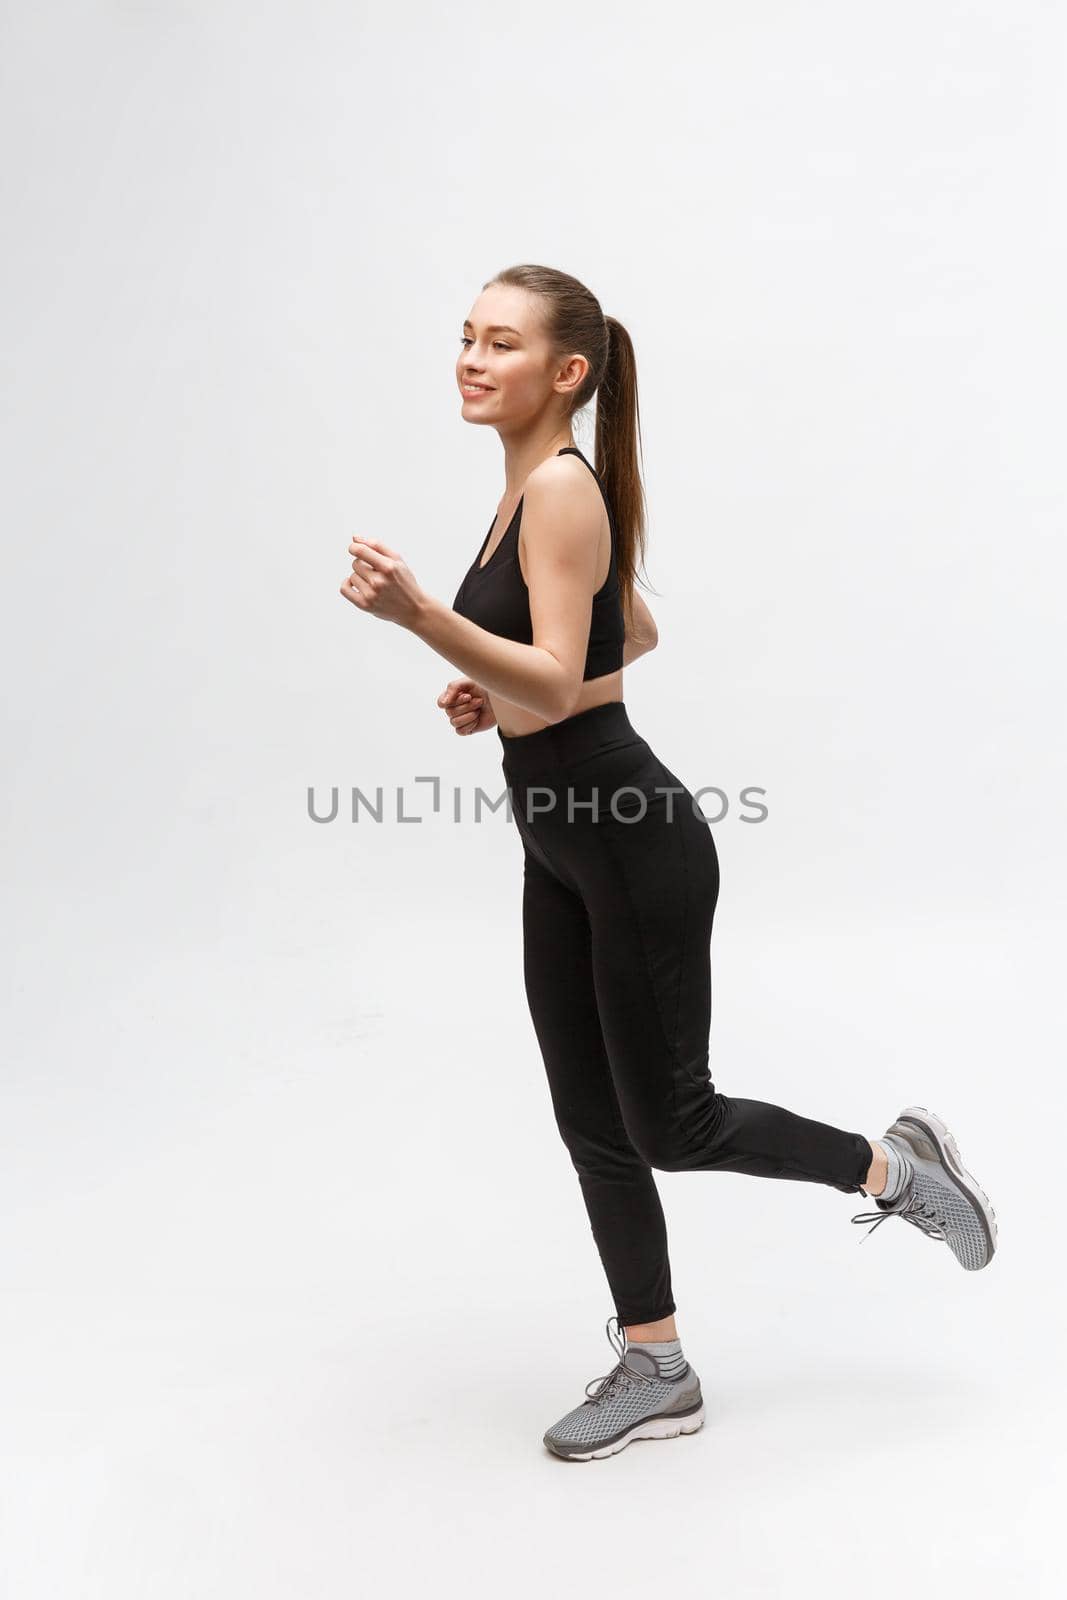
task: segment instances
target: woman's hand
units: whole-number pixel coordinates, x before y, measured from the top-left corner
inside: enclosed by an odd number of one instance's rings
[[[410,569],[400,555],[380,541],[365,539],[352,539],[348,549],[353,558],[351,573],[340,586],[340,593],[360,610],[405,627],[412,626],[426,598]]]
[[[469,678],[460,678],[451,681],[436,703],[445,710],[457,734],[464,735],[487,730],[497,723],[484,688]]]

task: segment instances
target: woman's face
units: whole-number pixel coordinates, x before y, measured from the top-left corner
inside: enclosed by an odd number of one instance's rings
[[[533,421],[549,409],[562,410],[561,401],[580,381],[587,363],[580,357],[572,357],[560,371],[553,363],[535,311],[535,298],[514,286],[492,285],[479,296],[464,322],[456,367],[465,420],[512,428]]]

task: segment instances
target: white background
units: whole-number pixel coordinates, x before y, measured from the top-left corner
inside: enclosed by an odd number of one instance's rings
[[[1055,1593],[1064,1485],[1061,1248],[1063,856],[1064,15],[1051,3],[455,5],[9,4],[3,19],[5,907],[0,1572],[17,1600],[469,1594],[1046,1596]],[[602,1327],[613,1309],[550,1100],[521,985],[521,842],[501,816],[455,824],[414,778],[500,794],[498,737],[458,740],[434,701],[457,667],[338,595],[357,530],[398,548],[425,587],[449,603],[504,490],[498,437],[463,425],[453,369],[463,319],[492,272],[525,260],[575,273],[629,329],[638,354],[656,652],[626,672],[625,700],[636,727],[688,786],[765,787],[768,821],[715,825],[723,883],[713,944],[715,1085],[875,1136],[912,1100],[941,1113],[998,1212],[1001,1252],[977,1275],[907,1226],[850,1227],[867,1197],[737,1175],[661,1174],[683,1348],[702,1377],[709,1419],[701,1433],[581,1467],[549,1457],[540,1436],[615,1359]],[[306,793],[381,785],[392,820],[313,824]]]

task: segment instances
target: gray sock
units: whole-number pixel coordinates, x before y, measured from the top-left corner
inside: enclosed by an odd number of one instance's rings
[[[684,1376],[688,1368],[679,1338],[666,1341],[627,1341],[627,1351],[645,1352],[654,1364],[659,1376],[668,1381],[675,1381]],[[648,1370],[645,1363],[639,1361],[633,1364],[641,1370]]]
[[[886,1154],[888,1162],[888,1171],[885,1189],[873,1198],[890,1203],[896,1201],[903,1192],[914,1170],[913,1165],[891,1140],[883,1139],[877,1141]]]

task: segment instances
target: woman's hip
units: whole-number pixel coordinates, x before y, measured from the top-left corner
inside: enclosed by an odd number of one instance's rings
[[[711,830],[692,793],[632,725],[622,702],[608,702],[530,735],[501,738],[511,814],[526,845],[535,844],[572,884],[639,853],[654,860],[663,868],[685,864],[718,877]]]

